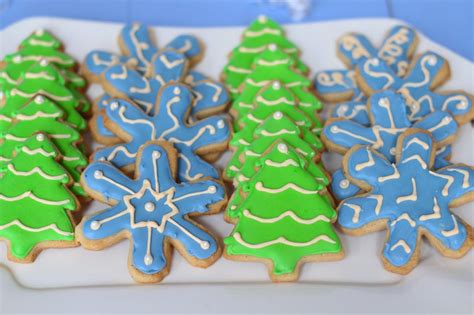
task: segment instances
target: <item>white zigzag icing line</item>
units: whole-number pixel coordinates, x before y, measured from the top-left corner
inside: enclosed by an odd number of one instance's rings
[[[236,241],[242,245],[254,249],[258,249],[267,247],[276,244],[282,244],[295,247],[301,247],[310,246],[322,241],[328,242],[329,243],[334,244],[337,243],[326,235],[320,235],[311,240],[307,242],[293,242],[288,240],[283,237],[280,237],[274,240],[257,244],[251,244],[244,241],[241,237],[240,233],[236,232],[233,236]]]

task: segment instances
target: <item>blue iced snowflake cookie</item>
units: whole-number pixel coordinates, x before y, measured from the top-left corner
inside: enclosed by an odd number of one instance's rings
[[[416,129],[409,129],[398,138],[395,164],[388,160],[375,150],[367,146],[356,146],[348,152],[343,161],[343,167],[351,183],[368,192],[345,200],[338,207],[338,223],[346,233],[360,235],[387,228],[388,234],[382,254],[382,258],[385,268],[395,273],[408,274],[417,264],[419,259],[421,238],[423,235],[444,256],[458,258],[467,253],[472,246],[472,228],[448,209],[472,200],[474,189],[474,169],[466,165],[451,165],[435,171],[433,167],[435,145],[429,132]]]
[[[131,248],[129,258],[129,270],[133,278],[138,282],[159,282],[169,273],[173,246],[193,265],[206,268],[221,256],[221,249],[219,241],[203,227],[190,218],[194,216],[215,213],[221,210],[227,200],[224,186],[212,180],[207,180],[190,183],[179,183],[175,181],[177,153],[169,142],[153,141],[145,144],[138,153],[135,170],[135,178],[130,178],[107,162],[92,162],[82,175],[82,183],[91,196],[112,206],[104,211],[84,219],[77,229],[78,238],[84,247],[96,250],[106,248],[125,238],[130,238]]]
[[[205,155],[209,153],[219,153],[226,149],[231,133],[229,121],[227,115],[217,115],[188,124],[187,117],[193,98],[192,92],[187,86],[180,84],[170,84],[162,88],[152,111],[154,115],[148,115],[136,105],[123,99],[114,99],[109,101],[105,109],[106,127],[127,142],[117,144],[100,149],[93,154],[93,160],[108,161],[120,169],[132,170],[135,163],[137,153],[141,145],[148,141],[155,140],[165,140],[174,144],[179,153],[178,160],[178,179],[182,181],[189,181],[207,177],[219,178],[219,174],[213,166],[201,159],[199,155]]]

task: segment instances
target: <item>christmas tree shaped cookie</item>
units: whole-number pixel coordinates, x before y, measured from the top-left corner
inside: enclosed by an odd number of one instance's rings
[[[35,47],[42,47],[49,48],[55,50],[61,50],[62,44],[58,39],[49,32],[43,29],[38,29],[35,31],[21,42],[20,48]]]
[[[254,129],[264,121],[268,117],[277,111],[281,112],[292,119],[299,126],[309,129],[318,135],[323,125],[316,115],[309,115],[301,110],[298,106],[296,98],[290,90],[282,85],[279,81],[273,81],[263,88],[254,101],[254,109],[246,115],[240,118],[237,122],[238,127],[237,130],[248,129]]]
[[[249,133],[252,137],[252,142],[246,142],[235,137],[232,140],[236,149],[227,166],[224,175],[228,180],[234,178],[241,169],[247,156],[260,156],[277,140],[282,139],[295,148],[302,155],[308,159],[317,159],[319,155],[317,150],[322,150],[323,146],[319,138],[299,127],[292,120],[285,116],[280,112],[276,112],[259,127]],[[240,134],[244,139],[250,136],[244,135],[246,130],[243,130]],[[240,141],[240,145],[235,144]]]
[[[66,188],[71,179],[65,169],[57,162],[61,157],[45,134],[36,134],[25,141],[17,150],[15,156],[7,166],[6,170],[0,180],[0,238],[7,240],[9,244],[8,256],[10,260],[22,262],[33,262],[40,251],[47,248],[68,247],[76,246],[74,234],[74,225],[69,212],[74,210],[79,206],[73,194]]]
[[[294,60],[274,45],[270,45],[270,47],[260,54],[254,61],[254,71],[246,77],[241,86],[241,94],[234,101],[232,105],[231,113],[235,118],[239,118],[245,115],[253,109],[253,103],[260,90],[269,83],[277,80],[283,85],[291,90],[297,99],[301,109],[311,116],[314,115],[317,110],[321,109],[321,103],[308,89],[311,85],[311,81],[293,68]]]
[[[262,167],[248,183],[245,188],[246,198],[235,210],[239,214],[238,222],[230,236],[225,239],[225,255],[228,259],[245,261],[254,260],[261,260],[267,263],[272,281],[295,281],[299,275],[299,268],[303,262],[339,259],[343,257],[343,250],[339,239],[332,225],[337,216],[336,212],[324,199],[320,194],[322,186],[314,177],[305,170],[294,151],[285,146],[280,145],[261,160]]]
[[[22,144],[33,134],[39,131],[46,133],[62,155],[62,164],[66,170],[70,173],[75,183],[72,187],[71,190],[78,195],[84,196],[86,194],[79,183],[81,169],[87,165],[87,159],[78,148],[77,144],[81,139],[79,132],[60,119],[64,114],[62,110],[52,102],[42,96],[36,96],[35,98],[17,111],[10,127],[0,132],[0,168],[5,168],[12,157],[15,147]]]
[[[295,62],[296,67],[298,71],[304,74],[308,72],[308,68],[299,59],[300,52],[296,45],[290,41],[285,37],[284,32],[280,25],[272,20],[264,16],[261,16],[256,20],[244,31],[241,43],[233,49],[228,62],[223,71],[222,77],[234,99],[239,95],[239,86],[245,80],[246,76],[252,72],[252,64],[257,56],[271,45],[274,45],[290,56]]]
[[[272,157],[268,156],[270,158],[276,163],[280,163],[284,165],[289,164],[299,164],[319,182],[323,187],[321,194],[327,198],[328,196],[325,187],[329,186],[329,180],[323,167],[311,160],[305,158],[286,142],[282,140],[277,140],[261,155],[267,158],[267,154],[277,155]],[[233,211],[241,201],[245,194],[244,189],[248,180],[252,178],[255,174],[263,165],[261,162],[262,156],[245,156],[245,163],[234,178],[235,191],[227,207],[226,219],[231,222],[236,217],[236,213]],[[278,147],[283,148],[287,148],[296,157],[291,160],[276,151]],[[327,200],[330,205],[332,203],[331,199],[327,199]]]
[[[84,103],[83,97],[78,97],[77,93],[74,93],[65,86],[59,82],[40,76],[41,77],[31,77],[22,81],[18,86],[14,87],[10,90],[6,91],[5,96],[5,105],[0,108],[0,131],[6,129],[10,124],[13,113],[35,96],[40,94],[54,102],[66,113],[65,120],[74,127],[80,130],[84,130],[88,124],[78,111]]]

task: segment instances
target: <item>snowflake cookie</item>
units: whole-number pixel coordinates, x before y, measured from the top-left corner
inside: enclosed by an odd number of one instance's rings
[[[215,213],[221,210],[226,202],[225,188],[217,182],[210,180],[179,184],[175,182],[177,152],[173,148],[171,144],[163,141],[151,141],[141,147],[136,160],[135,178],[131,179],[107,162],[94,162],[83,172],[82,181],[85,188],[93,197],[112,206],[103,212],[84,219],[76,229],[79,241],[85,248],[97,250],[108,247],[124,238],[131,238],[131,249],[129,259],[129,270],[133,278],[138,282],[159,282],[169,273],[173,246],[193,265],[200,267],[206,267],[213,263],[221,255],[221,248],[217,239],[203,227],[191,219],[192,216]]]
[[[154,115],[148,115],[136,105],[125,100],[119,99],[112,100],[105,110],[106,127],[127,142],[117,144],[100,149],[93,154],[93,160],[109,161],[117,167],[127,170],[132,170],[135,163],[136,155],[141,145],[148,141],[155,140],[165,140],[173,143],[179,152],[178,167],[180,181],[188,181],[206,177],[219,178],[216,169],[209,164],[200,159],[198,155],[203,156],[214,153],[219,153],[226,149],[231,133],[230,126],[226,115],[214,116],[188,124],[187,119],[193,100],[192,92],[187,86],[180,84],[171,84],[162,88],[153,109]]]
[[[84,75],[92,82],[98,82],[102,73],[109,67],[118,64],[123,64],[138,69],[141,73],[145,73],[154,55],[159,51],[154,42],[154,37],[150,28],[137,23],[124,26],[120,33],[119,40],[119,47],[122,55],[98,50],[92,51],[86,56],[83,69]],[[180,35],[170,42],[163,48],[168,48],[184,54],[191,60],[195,62],[199,61],[203,53],[203,48],[197,37],[190,35]]]
[[[395,158],[395,148],[399,135],[407,129],[412,127],[430,131],[441,149],[440,155],[435,159],[435,168],[446,166],[446,152],[450,153],[450,148],[444,151],[444,146],[448,145],[454,141],[458,127],[457,123],[448,112],[436,111],[414,123],[409,120],[406,105],[402,96],[392,91],[386,91],[372,95],[368,102],[370,125],[363,125],[356,121],[340,119],[329,119],[323,129],[322,139],[327,147],[331,150],[343,154],[355,145],[369,145],[380,153],[392,163]],[[343,175],[341,169],[335,172],[332,184],[332,191],[335,197],[339,200],[355,195],[359,189],[348,181]]]
[[[410,109],[409,115],[410,120],[415,121],[424,117],[430,113],[439,110],[449,112],[453,115],[460,124],[470,121],[474,115],[474,111],[472,105],[472,96],[462,91],[456,91],[437,93],[432,91],[444,83],[450,77],[450,70],[448,62],[442,57],[432,51],[428,51],[415,58],[410,66],[410,70],[406,76],[402,77],[397,76],[387,63],[378,58],[370,58],[358,64],[355,76],[357,82],[363,93],[369,96],[379,91],[389,89],[397,91],[403,95]]]
[[[399,76],[405,75],[408,68],[409,60],[415,51],[418,41],[415,31],[407,26],[397,25],[389,30],[379,50],[373,46],[370,41],[365,35],[357,33],[350,33],[343,36],[338,40],[337,47],[337,54],[339,58],[346,66],[350,70],[329,70],[316,73],[314,85],[319,97],[325,101],[330,102],[339,102],[351,99],[362,102],[365,98],[356,84],[354,80],[354,69],[358,63],[368,58],[378,57],[385,61],[390,68]]]
[[[429,132],[417,129],[409,129],[400,136],[397,143],[395,163],[392,163],[372,148],[357,146],[351,149],[346,155],[343,162],[344,171],[351,183],[369,192],[344,200],[339,206],[338,211],[339,215],[338,222],[342,229],[349,234],[360,235],[384,229],[388,229],[388,236],[383,250],[382,259],[387,270],[406,275],[417,265],[420,254],[420,243],[423,235],[444,256],[458,258],[467,253],[472,246],[472,228],[448,209],[452,207],[457,207],[471,200],[474,195],[474,168],[464,165],[451,165],[435,171],[433,165],[436,145]]]

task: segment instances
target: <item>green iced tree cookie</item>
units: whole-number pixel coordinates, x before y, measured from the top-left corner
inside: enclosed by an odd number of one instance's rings
[[[248,74],[252,73],[252,64],[257,56],[271,45],[276,46],[291,57],[295,61],[296,69],[305,75],[308,71],[308,67],[303,63],[299,59],[300,52],[297,46],[285,37],[284,31],[280,25],[274,21],[262,15],[256,20],[244,31],[241,43],[236,47],[232,51],[227,64],[223,71],[223,77],[227,86],[230,91],[233,98],[236,98],[239,94],[239,87]]]
[[[7,166],[3,175],[0,179],[0,238],[7,240],[9,244],[9,250],[8,255],[10,260],[25,262],[32,262],[41,249],[53,247],[68,247],[75,246],[74,227],[69,212],[77,208],[78,204],[74,196],[67,188],[70,178],[67,171],[55,160],[59,159],[59,154],[45,134],[35,134],[24,142],[17,148],[15,156]]]
[[[62,44],[58,39],[49,32],[43,29],[38,29],[35,31],[22,41],[20,45],[20,49],[30,47],[38,47],[49,48],[55,50],[61,50]]]
[[[300,154],[293,147],[283,140],[277,140],[270,145],[270,147],[262,154],[266,159],[268,154],[272,154],[267,157],[274,161],[280,163],[290,163],[295,164],[296,162],[304,168],[309,173],[313,176],[315,180],[325,187],[329,185],[330,181],[323,166],[310,159],[309,160],[305,158]],[[233,211],[242,200],[244,194],[243,189],[249,179],[253,177],[258,170],[263,166],[260,161],[263,157],[255,155],[245,156],[245,162],[234,178],[235,192],[228,204],[226,215],[228,219],[232,220],[236,217],[236,213]],[[279,146],[283,146],[288,148],[292,155],[294,155],[293,161],[289,161],[286,156],[278,153],[275,148]],[[324,188],[324,193],[321,194],[326,198],[328,203],[331,204],[332,202]]]
[[[259,127],[254,130],[250,130],[244,129],[233,137],[231,141],[232,145],[235,150],[224,172],[225,178],[230,179],[235,178],[246,162],[248,156],[259,157],[277,140],[283,140],[293,147],[304,157],[308,160],[310,160],[318,157],[318,153],[323,149],[323,145],[320,139],[307,129],[299,127],[289,118],[280,112],[275,112],[272,116],[265,120]],[[249,142],[245,139],[253,139]]]
[[[79,183],[81,171],[87,164],[87,159],[82,152],[78,149],[77,144],[81,138],[79,132],[60,119],[64,116],[64,112],[50,100],[41,96],[37,96],[24,106],[14,113],[14,118],[11,125],[6,129],[0,132],[0,170],[4,171],[13,155],[14,150],[17,146],[22,144],[33,134],[40,131],[48,134],[48,136],[57,148],[63,157],[62,164],[66,170],[70,173],[74,181],[74,183],[71,189],[75,194],[82,196],[86,195],[83,189]]]
[[[80,97],[58,81],[54,80],[49,80],[49,74],[45,73],[46,79],[40,71],[41,76],[34,76],[24,80],[21,80],[20,84],[5,92],[5,102],[4,106],[0,108],[0,131],[5,130],[11,123],[12,114],[36,95],[41,94],[57,104],[66,114],[65,120],[79,130],[83,130],[87,127],[87,123],[78,111],[83,104]],[[34,72],[27,72],[26,74]]]
[[[311,86],[311,81],[293,68],[294,60],[288,55],[274,46],[272,46],[259,55],[254,62],[254,70],[246,77],[241,86],[241,94],[233,102],[231,112],[234,118],[239,118],[245,115],[253,109],[253,103],[261,89],[269,83],[278,80],[281,84],[290,89],[295,96],[299,107],[310,116],[314,116],[317,110],[321,109],[322,105],[315,95],[308,90]]]
[[[225,239],[226,248],[225,253],[227,258],[237,260],[248,260],[250,256],[271,263],[270,276],[274,281],[291,281],[297,279],[299,274],[299,267],[302,262],[336,259],[343,258],[343,251],[342,246],[333,226],[337,216],[336,212],[320,194],[323,187],[300,163],[295,151],[284,145],[279,145],[267,155],[261,159],[261,168],[247,183],[244,189],[246,197],[234,210],[238,215],[237,223],[230,236]]]

